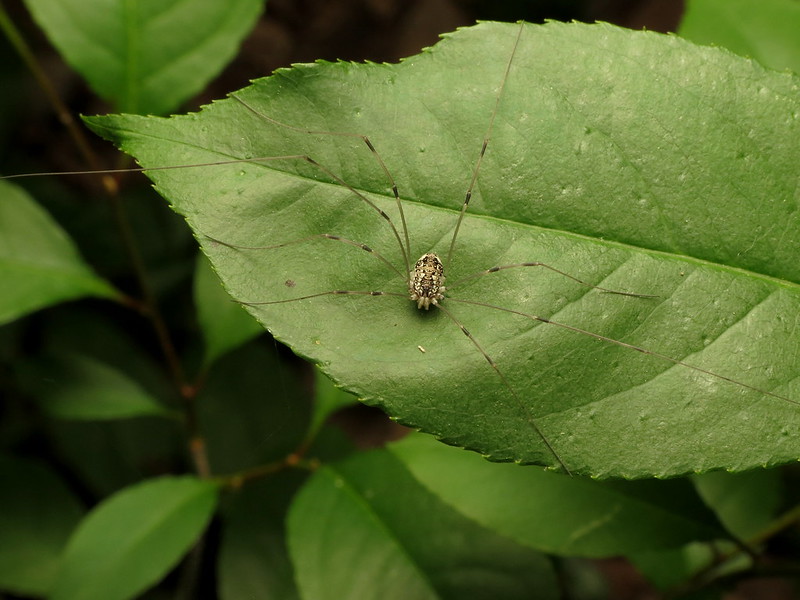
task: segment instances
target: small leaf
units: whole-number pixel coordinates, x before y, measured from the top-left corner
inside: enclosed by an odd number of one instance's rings
[[[689,0],[679,30],[680,35],[697,43],[720,45],[743,56],[752,57],[765,66],[778,70],[790,69],[800,74],[800,4],[795,0],[761,0],[757,3],[747,0]]]
[[[43,423],[48,440],[61,463],[79,480],[81,485],[94,497],[103,497],[148,477],[184,469],[186,457],[185,434],[181,422],[160,416],[98,421],[48,419]],[[38,334],[43,341],[42,356],[60,357],[78,354],[108,367],[132,381],[150,398],[172,398],[175,390],[164,375],[163,358],[152,350],[148,336],[143,336],[115,311],[107,312],[85,302],[63,310],[49,311],[36,319]],[[13,365],[19,374],[25,373],[25,363]],[[44,380],[40,385],[50,386]]]
[[[155,583],[167,573],[198,538],[211,517],[217,498],[217,488],[215,484],[190,477],[164,478],[147,481],[115,494],[96,507],[83,521],[71,539],[65,552],[51,600],[122,600],[134,597]]]
[[[48,423],[47,434],[59,456],[88,490],[97,497],[106,496],[141,481],[143,477],[160,475],[170,468],[178,469],[185,468],[185,445],[183,441],[183,430],[178,422],[157,417],[143,417],[134,419],[98,421],[53,420]]]
[[[315,385],[314,406],[311,425],[310,423],[308,435],[311,436],[315,435],[324,424],[329,416],[340,409],[354,404],[357,402],[355,397],[345,392],[338,387],[319,369],[315,369]]]
[[[48,593],[53,583],[63,550],[71,533],[79,521],[83,512],[80,502],[51,470],[33,461],[0,457],[0,532],[0,589],[23,595],[41,596]]]
[[[113,298],[118,295],[112,286],[100,278],[84,263],[75,246],[58,224],[20,188],[7,182],[0,182],[0,280],[3,284],[3,290],[0,294],[0,324],[14,320],[26,314],[57,303],[86,296]]]
[[[174,413],[157,401],[136,382],[126,374],[109,365],[88,356],[71,354],[40,361],[27,370],[28,389],[33,393],[46,413],[54,418],[81,420],[109,420],[151,415],[168,416]]]
[[[282,71],[235,95],[253,109],[297,128],[280,127],[233,98],[215,103],[201,113],[167,120],[120,116],[88,119],[90,125],[151,167],[247,158],[252,162],[150,172],[160,192],[186,217],[235,300],[256,303],[249,310],[279,339],[318,364],[339,385],[402,422],[497,460],[555,465],[599,477],[663,477],[715,469],[744,470],[800,458],[800,363],[800,218],[796,170],[800,160],[800,80],[717,49],[696,46],[676,37],[596,25],[550,23],[540,26],[484,23],[449,36],[434,48],[398,65],[313,64]],[[495,106],[495,125],[448,271],[446,308],[469,331],[505,377],[505,382],[458,326],[440,310],[419,311],[407,300],[406,265],[390,224],[354,192],[360,191],[402,229],[388,178],[361,138],[307,133],[298,128],[367,134],[401,190],[414,258],[431,249],[445,256]],[[490,267],[538,260],[595,285],[656,296],[649,298],[623,297],[592,290],[547,269],[514,268],[459,282]],[[686,362],[702,372],[567,328],[577,328]],[[397,271],[361,249],[319,235],[338,235],[378,251]],[[308,154],[329,172],[298,158],[264,159]],[[499,105],[498,92],[521,32]],[[360,291],[360,295],[331,294],[336,290]]]
[[[546,557],[516,544],[509,539],[484,529],[453,511],[421,486],[390,453],[381,450],[359,454],[344,462],[319,469],[305,485],[294,502],[288,518],[289,547],[302,597],[311,600],[354,598],[449,598],[463,600],[490,598],[539,598],[558,598],[554,572]]]
[[[206,85],[234,55],[240,42],[252,27],[262,8],[262,0],[229,0],[223,3],[211,0],[140,2],[109,2],[105,0],[26,0],[26,4],[36,20],[73,68],[84,76],[98,95],[113,103],[122,111],[144,114],[159,114],[171,111]]]
[[[739,539],[746,540],[764,530],[774,519],[784,500],[783,485],[780,472],[774,469],[765,470],[761,469],[740,473],[713,472],[694,477],[694,482],[700,495],[709,507],[715,510],[722,522],[733,535]]]
[[[656,550],[629,557],[638,570],[658,589],[664,590],[674,586],[679,586],[689,581],[692,575],[710,566],[725,546],[695,543],[685,547],[671,550]]]
[[[424,435],[412,435],[390,446],[391,452],[398,457],[422,484],[459,512],[488,528],[538,550],[563,556],[608,557],[661,548],[672,548],[693,541],[720,538],[724,533],[686,480],[605,483],[546,472],[538,468],[493,464],[475,454],[448,447]]]

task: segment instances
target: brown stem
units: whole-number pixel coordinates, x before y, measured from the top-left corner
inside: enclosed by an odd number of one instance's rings
[[[197,421],[194,415],[194,387],[187,383],[184,371],[164,320],[158,307],[155,294],[151,284],[123,202],[119,197],[119,187],[116,181],[109,173],[102,177],[103,189],[111,204],[115,223],[121,235],[123,245],[128,256],[143,299],[139,305],[140,311],[151,323],[175,387],[185,404],[189,428],[190,450],[197,472],[202,476],[210,475],[205,449],[205,444],[195,426]],[[26,42],[7,14],[4,7],[0,3],[0,28],[31,72],[84,159],[93,170],[100,170],[101,166],[85,135],[62,100]],[[122,304],[131,305],[131,301]]]
[[[302,447],[280,460],[250,468],[219,479],[227,487],[233,489],[238,489],[248,482],[262,478],[279,472],[285,469],[293,468],[304,469],[312,472],[318,468],[320,463],[317,459],[304,459],[301,453],[308,449]]]

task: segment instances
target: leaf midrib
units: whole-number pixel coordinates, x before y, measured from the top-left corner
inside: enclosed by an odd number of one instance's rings
[[[730,265],[688,255],[639,246],[610,239],[603,239],[575,231],[550,228],[508,218],[495,216],[473,211],[466,214],[464,219],[477,219],[509,226],[557,235],[604,247],[620,249],[632,253],[641,253],[674,261],[679,261],[707,268],[717,268],[736,275],[783,286],[800,294],[800,284],[788,280]],[[290,177],[318,185],[328,185],[338,190],[350,191],[347,187],[337,183],[321,180],[292,171],[279,169],[269,164],[258,162],[258,156],[254,159],[246,159],[214,149],[207,148],[187,141],[171,139],[160,136],[144,134],[120,127],[108,127],[96,121],[105,116],[83,117],[94,129],[100,129],[109,133],[112,138],[123,139],[143,138],[170,145],[176,145],[220,157],[226,160],[235,160]],[[461,207],[455,208],[443,207],[428,202],[423,199],[400,198],[402,202],[440,213],[446,213],[455,218],[459,213]],[[367,190],[347,182],[353,189],[369,197],[376,197],[389,204],[395,205],[394,197],[384,193]],[[130,118],[141,119],[149,118],[136,115],[125,115]],[[193,168],[188,165],[179,165],[175,168]],[[171,120],[158,117],[164,121]]]

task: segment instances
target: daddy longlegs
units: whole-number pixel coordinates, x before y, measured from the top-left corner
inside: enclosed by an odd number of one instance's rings
[[[499,277],[495,273],[510,275],[516,272],[545,271],[563,280],[572,290],[565,296],[563,286],[551,295],[562,304],[550,313],[574,311],[590,303],[625,302],[629,312],[619,313],[622,320],[627,313],[635,321],[639,312],[649,316],[663,305],[664,297],[649,290],[624,291],[618,286],[595,285],[614,271],[597,264],[587,265],[587,271],[592,270],[595,277],[582,279],[551,265],[552,260],[532,262],[532,255],[513,262],[498,262],[497,266],[451,276],[438,291],[433,284],[434,276],[444,277],[439,268],[449,268],[466,252],[472,252],[480,236],[461,224],[466,223],[472,194],[479,189],[484,159],[490,146],[494,150],[492,136],[506,86],[513,68],[519,42],[525,26],[519,25],[501,79],[494,95],[494,102],[480,147],[467,151],[473,158],[465,197],[457,214],[448,214],[449,225],[444,233],[440,228],[427,226],[413,203],[407,205],[395,182],[393,173],[370,137],[354,133],[305,128],[278,120],[256,107],[242,94],[234,94],[232,102],[245,111],[255,123],[270,123],[276,131],[308,138],[351,139],[366,153],[391,190],[390,200],[386,202],[373,199],[373,194],[358,189],[337,173],[335,166],[310,154],[288,154],[269,156],[248,151],[249,158],[238,158],[233,150],[225,149],[220,153],[233,156],[229,161],[210,160],[203,164],[183,165],[195,167],[204,166],[211,172],[227,164],[237,169],[243,164],[254,166],[255,178],[262,167],[283,163],[296,165],[299,172],[304,164],[314,175],[299,174],[310,189],[317,177],[322,177],[325,189],[335,185],[344,194],[325,205],[320,198],[312,198],[311,207],[316,206],[320,214],[340,219],[338,224],[312,218],[306,234],[295,238],[277,228],[283,236],[268,244],[245,244],[237,234],[241,221],[252,217],[252,208],[262,203],[257,196],[249,194],[250,179],[238,189],[219,194],[217,206],[209,208],[210,212],[237,210],[242,211],[223,231],[195,221],[195,229],[216,261],[221,275],[229,263],[237,263],[239,269],[249,264],[253,278],[270,276],[269,270],[275,270],[275,281],[291,281],[296,285],[283,287],[289,290],[287,297],[278,299],[262,299],[256,288],[248,289],[248,284],[228,285],[237,301],[248,306],[259,315],[268,308],[291,307],[291,311],[309,311],[327,297],[341,297],[335,301],[343,303],[340,311],[358,313],[354,322],[367,322],[375,311],[367,303],[384,301],[356,297],[361,296],[401,297],[407,303],[410,297],[418,308],[427,309],[432,305],[444,315],[448,331],[460,330],[459,339],[466,341],[469,355],[480,358],[482,371],[469,372],[473,378],[484,379],[490,375],[496,382],[500,400],[476,403],[480,412],[490,406],[504,415],[490,425],[503,424],[509,413],[519,414],[528,434],[517,431],[508,434],[509,441],[501,440],[492,450],[480,445],[464,433],[471,425],[462,426],[461,421],[472,421],[473,426],[480,428],[482,418],[491,423],[495,415],[465,412],[456,419],[460,423],[449,429],[423,423],[418,414],[409,415],[396,408],[390,411],[403,421],[413,425],[418,425],[452,443],[468,446],[486,453],[493,458],[556,465],[566,472],[593,472],[585,457],[569,451],[566,455],[561,442],[595,434],[589,426],[580,431],[562,431],[562,425],[555,424],[556,439],[542,420],[554,412],[573,413],[589,424],[596,419],[592,409],[581,415],[581,403],[566,404],[562,409],[537,410],[544,396],[552,391],[554,385],[547,383],[539,398],[531,397],[531,377],[524,378],[525,389],[521,389],[516,371],[531,357],[516,359],[500,349],[502,336],[488,331],[472,331],[466,327],[471,323],[461,313],[469,309],[493,314],[492,327],[500,328],[501,319],[514,320],[518,325],[505,333],[541,342],[544,336],[535,325],[546,325],[546,330],[558,330],[598,341],[607,354],[610,347],[631,354],[639,354],[660,365],[637,381],[628,382],[630,388],[646,386],[674,366],[679,372],[678,378],[690,385],[727,389],[779,402],[795,411],[798,402],[790,397],[715,371],[649,348],[595,332],[587,327],[573,325],[564,318],[557,320],[531,313],[527,304],[522,307],[505,306],[495,295],[488,301],[449,296],[451,290]],[[405,345],[415,353],[413,362],[404,354],[399,360],[419,367],[420,390],[428,396],[419,399],[423,411],[435,408],[434,400],[442,386],[436,375],[436,363],[424,363],[429,357],[446,355],[451,347],[463,348],[462,343],[449,338],[441,339],[442,326],[426,314],[410,316],[405,311],[397,314],[403,317],[401,327],[413,326],[416,334],[421,334],[423,327],[437,333],[429,338],[411,340]],[[320,253],[324,256],[334,252],[355,284],[374,279],[386,284],[378,287],[325,287],[321,280],[303,281],[294,267],[281,271],[283,258],[299,254],[319,257]],[[401,267],[397,266],[383,247],[363,241],[358,235],[346,233],[348,229],[359,230],[350,226],[356,219],[361,223],[370,221],[368,228],[382,229],[384,238],[392,239],[401,259]],[[412,267],[412,245],[409,230],[413,233],[414,245],[426,243],[433,247],[436,240],[447,239],[441,257],[424,251],[422,274]],[[307,339],[298,346],[299,353],[314,356],[309,350],[316,344],[320,346],[334,346],[336,337],[324,341]],[[580,370],[582,362],[595,360],[596,350],[585,352],[571,348],[569,352],[578,356],[571,362]],[[354,347],[345,348],[343,354],[356,355],[356,362],[365,353],[369,354],[372,337],[365,335],[360,352]],[[366,387],[356,379],[348,387],[374,401],[380,402],[381,392],[365,393]],[[640,413],[635,416],[646,425],[649,418],[651,425],[658,426],[658,406],[648,406],[643,410],[654,410],[656,416]],[[293,211],[293,203],[274,200],[271,210],[275,215]],[[625,388],[608,390],[610,383],[602,381],[597,384],[609,397],[624,396],[629,390]],[[532,449],[528,455],[519,456],[520,439],[525,444],[544,447],[543,453]],[[561,368],[561,358],[551,358],[539,372]],[[369,272],[368,276],[359,279],[359,273],[346,269],[354,263]],[[460,383],[466,404],[473,387],[465,380]],[[389,281],[406,280],[405,288],[414,287],[413,292],[389,286]],[[175,165],[147,169],[151,172],[176,172]],[[390,330],[386,324],[380,335],[392,336],[401,332]],[[477,366],[471,364],[461,368],[462,376]],[[688,465],[675,468],[684,472],[699,469]],[[394,219],[382,205],[394,205]],[[375,279],[375,265],[387,274]],[[273,327],[281,338],[283,324],[279,322]],[[251,268],[259,261],[269,264],[266,268]],[[551,355],[558,356],[561,342],[557,342]],[[172,183],[159,181],[161,188],[169,188]],[[609,447],[619,444],[621,440],[608,440]],[[328,365],[335,378],[345,379]],[[422,280],[418,289],[412,285],[415,279]],[[457,358],[464,358],[463,350],[455,351]],[[407,223],[406,214],[410,212],[416,215]],[[241,176],[252,176],[242,167]],[[656,447],[655,452],[664,453],[669,451]],[[452,310],[451,303],[458,305],[458,312]],[[568,379],[573,375],[567,372],[561,376]],[[347,256],[333,248],[347,250]],[[342,296],[353,297],[351,302],[344,300]],[[316,287],[307,294],[301,290]],[[339,210],[347,212],[344,216],[336,214]],[[327,358],[316,355],[319,360],[326,362]],[[530,292],[522,291],[520,295],[527,297]],[[519,422],[511,421],[512,426],[520,426]],[[366,257],[366,261],[360,261],[356,256]],[[684,401],[687,407],[692,403],[690,399]],[[165,196],[170,194],[170,189],[164,189]],[[272,258],[253,258],[258,255]],[[589,315],[589,323],[595,315]],[[274,230],[269,236],[276,237]]]

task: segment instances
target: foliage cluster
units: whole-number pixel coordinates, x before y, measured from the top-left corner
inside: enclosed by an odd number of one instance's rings
[[[794,567],[792,557],[761,555],[778,534],[791,550],[800,496],[790,463],[800,456],[800,369],[798,365],[800,90],[797,31],[799,4],[786,0],[763,1],[749,19],[750,2],[691,1],[679,37],[576,24],[523,25],[451,274],[453,281],[496,264],[538,259],[602,286],[654,294],[658,300],[613,297],[528,268],[489,275],[463,285],[449,305],[505,373],[520,402],[452,322],[434,311],[423,317],[400,298],[326,297],[245,311],[229,297],[256,302],[336,289],[397,289],[403,282],[366,252],[321,239],[273,251],[243,251],[214,241],[257,247],[327,232],[371,245],[400,267],[402,253],[381,219],[353,194],[363,193],[398,221],[385,175],[361,140],[276,127],[248,108],[312,130],[367,133],[401,188],[416,254],[446,244],[491,115],[519,26],[486,23],[448,36],[441,44],[396,66],[317,63],[281,71],[243,92],[194,114],[169,119],[120,116],[89,118],[86,123],[151,168],[248,158],[251,162],[150,172],[158,190],[188,223],[206,254],[199,254],[184,220],[119,177],[97,176],[99,201],[65,181],[0,182],[0,349],[4,361],[0,472],[0,590],[27,597],[120,600],[176,586],[186,598],[546,598],[590,596],[588,559],[625,556],[661,591],[711,593],[730,581]],[[33,16],[67,61],[116,111],[166,114],[203,88],[233,55],[262,9],[259,0],[164,2],[112,10],[81,1],[27,0]],[[446,442],[418,432],[378,450],[356,450],[326,418],[356,400],[341,388]],[[530,312],[662,353],[733,379],[736,383],[539,322],[457,302],[459,297]],[[574,477],[533,465],[559,465],[529,425],[532,414]],[[36,61],[0,7],[0,25],[37,76]],[[297,364],[260,325],[338,382]],[[326,167],[322,171],[302,160],[254,160],[307,153]],[[26,161],[7,153],[3,171],[23,171]],[[754,60],[687,41],[722,44]],[[22,73],[3,74],[18,86]]]

